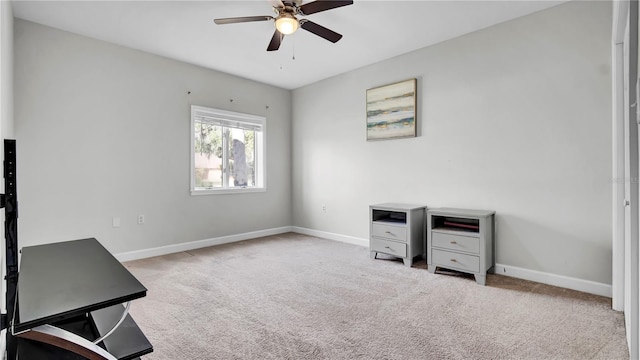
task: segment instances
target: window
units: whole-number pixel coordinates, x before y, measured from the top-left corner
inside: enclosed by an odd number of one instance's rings
[[[265,191],[265,121],[264,117],[192,105],[191,110],[192,137],[191,146],[191,195],[222,193]]]

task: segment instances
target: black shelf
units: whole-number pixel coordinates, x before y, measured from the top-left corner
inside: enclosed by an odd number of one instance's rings
[[[122,317],[124,310],[122,303],[144,297],[147,290],[124,266],[95,239],[91,238],[43,245],[24,247],[22,251],[22,261],[20,270],[18,298],[14,324],[14,330],[18,332],[29,331],[37,326],[46,324],[66,330],[92,342],[108,332]],[[125,319],[113,333],[98,345],[120,360],[132,360],[153,351],[153,347],[131,317],[127,315]],[[58,349],[53,346],[26,339],[20,339],[18,346],[18,358],[31,360],[52,359],[73,360],[84,358],[66,350]],[[21,334],[15,336],[20,338]]]
[[[103,341],[99,345],[120,360],[131,360],[143,355],[153,352],[153,346],[139,328],[131,316],[127,314],[125,319],[114,332]],[[125,307],[121,305],[117,305],[91,312],[91,317],[99,335],[102,336],[108,332],[118,321],[121,317]]]
[[[44,324],[50,324],[106,307],[119,304],[146,296],[147,289],[94,238],[26,247],[22,248],[22,260],[20,268],[17,317],[14,325],[16,333]]]

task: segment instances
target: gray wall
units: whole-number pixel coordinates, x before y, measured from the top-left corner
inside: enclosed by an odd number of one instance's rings
[[[0,44],[1,48],[0,53],[0,63],[1,69],[0,77],[1,81],[0,96],[0,107],[1,111],[0,116],[0,138],[12,138],[14,134],[13,103],[13,43],[13,23],[14,25],[12,5],[11,2],[2,2],[0,12],[0,37],[1,35]],[[3,153],[3,146],[0,153]]]
[[[433,207],[455,207],[497,210],[497,263],[609,284],[611,280],[611,63],[611,2],[569,2],[568,3],[297,89],[293,93],[293,210],[295,226],[368,239],[368,205],[386,201],[420,203]],[[367,142],[365,132],[365,90],[408,78],[418,78],[419,134],[417,138]]]
[[[111,251],[118,253],[290,225],[366,239],[368,235],[368,204],[388,201],[419,202],[431,207],[448,206],[497,210],[497,259],[498,263],[604,283],[611,283],[611,152],[610,47],[611,11],[609,2],[572,2],[313,84],[291,92],[19,20],[15,20],[15,132],[18,140],[21,246],[91,236],[99,238]],[[255,194],[206,196],[189,196],[189,104],[198,104],[267,116],[268,192]],[[419,137],[410,139],[369,142],[365,139],[365,89],[414,77],[418,79]],[[122,228],[111,228],[112,216],[122,217]],[[135,224],[137,214],[146,214],[147,225]]]
[[[61,31],[22,20],[15,19],[15,130],[18,143],[18,171],[20,206],[20,240],[22,246],[96,236],[111,252],[119,253],[280,227],[291,225],[291,171],[290,167],[291,95],[289,91]],[[267,192],[231,195],[189,196],[190,149],[190,104],[213,107],[265,116],[267,120]],[[146,215],[146,225],[136,225],[137,214]],[[121,217],[121,228],[112,228],[113,216]]]

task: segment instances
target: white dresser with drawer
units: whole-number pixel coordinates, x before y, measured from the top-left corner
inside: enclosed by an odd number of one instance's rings
[[[425,256],[425,224],[426,206],[422,205],[405,204],[397,203],[382,203],[384,204],[371,205],[369,210],[370,222],[370,257],[375,259],[378,253],[381,253],[398,257],[403,259],[404,265],[411,267],[415,256]]]
[[[485,286],[487,272],[492,270],[495,264],[494,219],[495,211],[445,208],[427,210],[427,264],[429,272],[434,273],[437,267],[450,269],[473,274],[477,283]]]

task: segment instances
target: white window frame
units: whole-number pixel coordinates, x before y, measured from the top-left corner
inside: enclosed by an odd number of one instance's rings
[[[191,195],[202,195],[243,193],[262,192],[266,191],[266,117],[254,115],[195,105],[191,105],[190,148],[190,187]],[[228,183],[224,187],[203,189],[195,187],[195,130],[196,118],[205,116],[215,122],[231,124],[233,123],[242,124],[258,127],[261,130],[256,130],[255,137],[256,142],[255,147],[256,152],[255,157],[255,186],[249,187],[228,187]],[[232,124],[228,127],[235,127]]]

